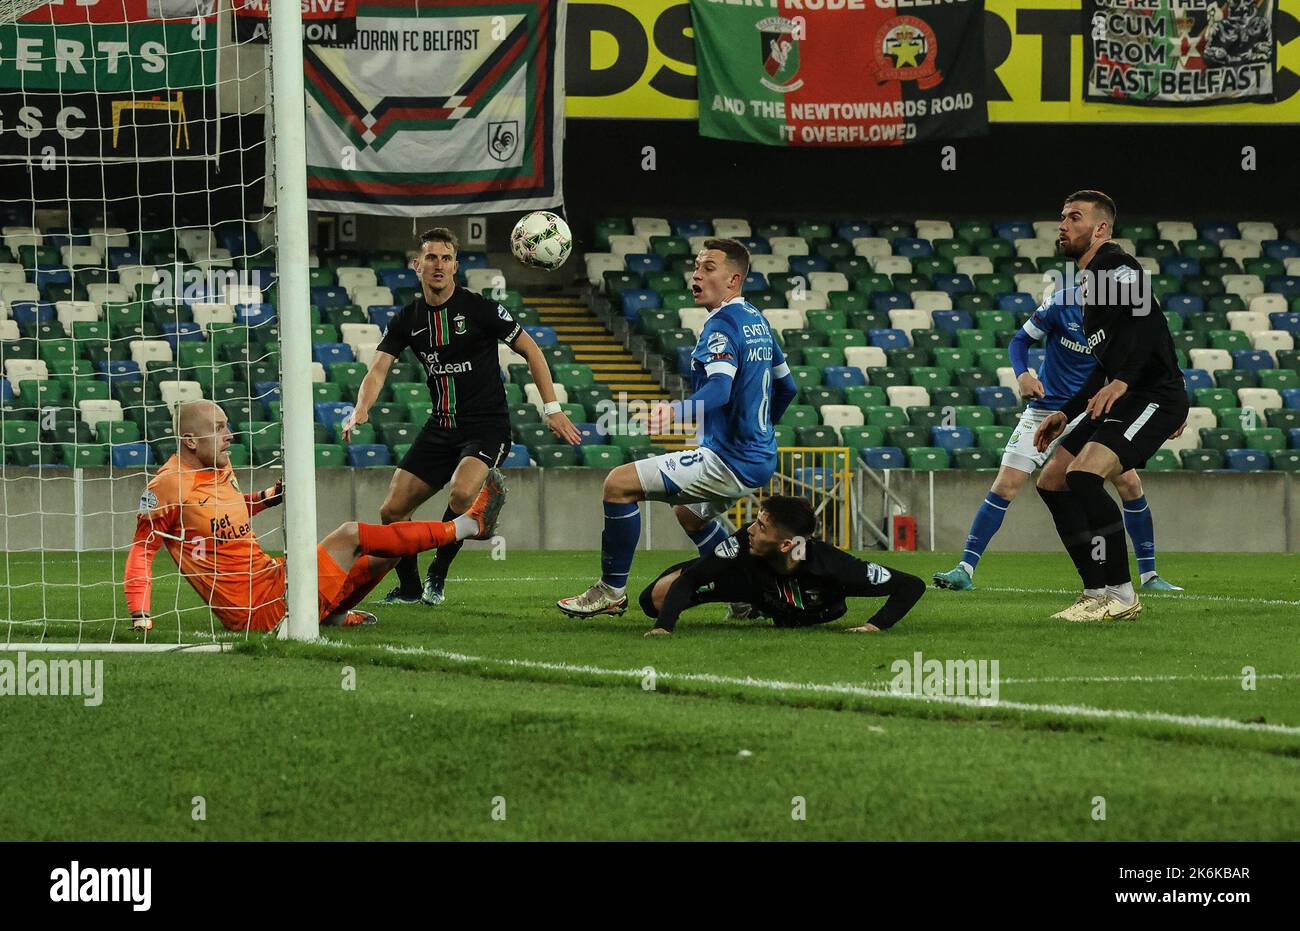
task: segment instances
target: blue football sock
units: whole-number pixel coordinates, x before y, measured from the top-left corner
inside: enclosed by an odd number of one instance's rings
[[[626,587],[631,565],[640,534],[641,522],[639,507],[636,502],[624,504],[604,502],[605,527],[602,536],[602,581],[613,588],[622,589]]]
[[[963,552],[962,563],[969,567],[968,571],[973,574],[988,544],[1000,528],[1010,502],[990,490],[974,517],[967,539],[966,546]]]
[[[696,546],[701,556],[709,555],[718,544],[727,537],[726,531],[718,521],[712,520],[697,532],[686,531],[689,537]]]
[[[1131,501],[1123,501],[1123,519],[1126,530],[1131,540],[1136,557],[1139,575],[1156,572],[1156,556],[1152,515],[1147,500],[1143,496]]]

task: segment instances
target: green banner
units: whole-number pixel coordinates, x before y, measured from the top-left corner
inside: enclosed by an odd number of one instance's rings
[[[89,91],[109,93],[132,92],[137,94],[209,86],[216,82],[217,25],[213,22],[152,22],[123,24],[73,24],[24,23],[0,25],[0,88],[29,91]]]

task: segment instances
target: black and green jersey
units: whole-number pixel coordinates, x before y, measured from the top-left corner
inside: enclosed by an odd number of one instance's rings
[[[457,286],[448,300],[440,306],[430,306],[422,296],[404,307],[390,322],[378,350],[398,357],[408,346],[425,369],[434,410],[432,424],[450,428],[481,421],[507,418],[507,408],[497,355],[498,340],[512,345],[523,330],[504,306]]]

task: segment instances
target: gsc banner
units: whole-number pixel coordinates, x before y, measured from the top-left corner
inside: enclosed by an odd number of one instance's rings
[[[1276,72],[1273,83],[1274,103],[1222,103],[1164,108],[1145,108],[1084,101],[1084,0],[985,0],[984,39],[990,72],[987,77],[989,119],[993,122],[1133,122],[1300,123],[1300,0],[1276,0]],[[566,61],[567,115],[574,117],[697,119],[698,115],[693,31],[688,0],[569,0]],[[943,2],[939,0],[766,0],[776,12],[786,16],[835,7],[875,6],[905,15]]]

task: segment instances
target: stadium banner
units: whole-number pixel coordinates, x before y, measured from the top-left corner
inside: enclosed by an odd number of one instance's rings
[[[309,44],[324,45],[338,45],[352,42],[356,33],[356,0],[301,0],[300,4],[304,41]],[[232,0],[233,4],[235,39],[241,42],[267,43],[270,35],[269,13],[271,0]]]
[[[691,0],[698,70],[699,128],[702,136],[785,146],[850,146],[895,145],[984,134],[989,129],[984,91],[983,0],[958,0],[950,5],[914,10],[908,15],[861,0],[803,4],[805,12],[779,16],[771,6],[739,6],[720,0]]]
[[[1085,100],[1141,106],[1167,106],[1274,100],[1275,51],[1274,0],[1084,0]]]
[[[1148,108],[1083,100],[1084,0],[985,0],[984,33],[989,120],[993,123],[1134,123],[1138,122],[1265,123],[1300,123],[1300,0],[1271,0],[1277,12],[1275,103],[1226,103]],[[566,70],[568,116],[635,119],[698,119],[695,55],[689,0],[569,0]],[[943,6],[922,0],[865,0],[867,6],[883,5],[904,16]],[[808,15],[800,8],[815,5],[820,0],[777,0],[772,15]]]
[[[214,0],[99,0],[88,3],[56,3],[33,11],[19,21],[0,25],[0,155],[34,162],[119,161],[215,157],[219,146],[216,95],[219,41]]]
[[[304,47],[307,99],[306,132],[309,206],[312,210],[422,217],[463,213],[471,203],[476,212],[503,212],[555,207],[562,203],[561,165],[564,117],[564,80],[557,63],[564,60],[564,3],[559,0],[459,0],[454,6],[417,0],[359,0],[355,40],[339,47]]]

